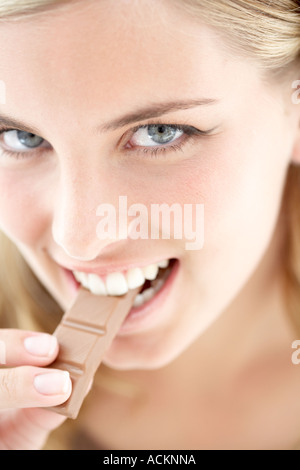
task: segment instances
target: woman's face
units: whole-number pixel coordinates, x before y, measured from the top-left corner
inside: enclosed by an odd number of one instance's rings
[[[225,311],[264,260],[276,228],[286,173],[297,138],[298,111],[291,101],[291,86],[281,87],[268,84],[254,64],[233,56],[223,47],[224,41],[211,29],[178,11],[169,0],[131,2],[127,0],[80,2],[21,22],[1,23],[0,78],[6,89],[6,102],[0,105],[0,114],[20,123],[4,123],[0,143],[0,227],[15,243],[45,286],[65,309],[72,302],[79,285],[74,278],[74,272],[96,274],[88,277],[89,288],[101,288],[100,279],[119,294],[129,270],[144,267],[165,260],[176,259],[167,281],[155,283],[154,298],[132,311],[105,357],[106,363],[116,368],[153,368],[166,364],[180,354]],[[150,211],[154,204],[179,205],[192,205],[194,229],[203,230],[195,219],[196,205],[204,205],[204,244],[201,249],[188,250],[186,237],[134,239],[129,233],[107,239],[99,235],[100,205],[106,203],[115,207],[117,218],[120,212],[119,196],[126,197],[127,208],[136,202]],[[142,271],[130,271],[133,281],[137,283]]]

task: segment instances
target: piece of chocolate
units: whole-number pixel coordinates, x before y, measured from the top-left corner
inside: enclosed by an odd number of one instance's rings
[[[69,371],[72,382],[72,394],[66,402],[58,406],[46,408],[71,418],[76,418],[91,382],[105,354],[129,312],[136,296],[141,288],[131,290],[125,295],[117,297],[109,296],[97,296],[92,294],[84,288],[80,288],[78,296],[72,306],[64,315],[54,334],[58,338],[59,348],[59,355],[50,367]]]

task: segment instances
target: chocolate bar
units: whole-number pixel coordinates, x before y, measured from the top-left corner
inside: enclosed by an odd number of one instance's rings
[[[73,305],[64,315],[54,334],[58,338],[59,348],[59,355],[50,367],[69,371],[72,382],[72,394],[65,403],[48,409],[73,419],[77,416],[90,384],[105,354],[129,312],[136,296],[141,288],[131,290],[125,295],[117,297],[109,296],[97,296],[92,294],[84,288],[80,288],[79,293]]]

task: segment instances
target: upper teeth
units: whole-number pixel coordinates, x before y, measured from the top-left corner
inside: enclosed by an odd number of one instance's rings
[[[75,279],[94,294],[99,295],[112,295],[116,296],[126,294],[129,289],[134,289],[144,284],[146,280],[155,280],[158,274],[160,268],[167,268],[169,264],[169,260],[164,260],[156,264],[152,264],[142,268],[135,268],[129,269],[126,273],[118,272],[114,272],[109,274],[104,278],[92,273],[87,273],[76,271],[73,272]]]

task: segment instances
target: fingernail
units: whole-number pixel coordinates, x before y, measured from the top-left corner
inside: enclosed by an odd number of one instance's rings
[[[46,395],[67,394],[71,389],[71,381],[70,377],[69,372],[65,371],[57,371],[49,373],[41,374],[34,377],[34,381],[33,381],[35,389],[40,393]]]
[[[39,357],[52,356],[57,346],[57,340],[54,336],[46,334],[40,334],[25,338],[24,342],[24,346],[27,351],[31,354]]]

